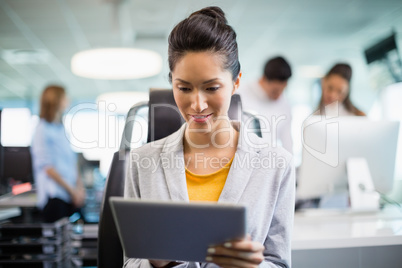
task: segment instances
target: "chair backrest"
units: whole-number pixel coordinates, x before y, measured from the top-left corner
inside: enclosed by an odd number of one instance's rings
[[[124,196],[125,160],[127,156],[131,139],[135,116],[139,110],[147,105],[147,103],[140,103],[133,106],[128,113],[125,124],[119,151],[114,153],[109,172],[107,176],[101,208],[98,229],[98,267],[123,267],[123,250],[118,235],[116,226],[112,214],[109,202],[108,201],[111,196]]]
[[[109,267],[121,267],[123,264],[123,252],[118,235],[108,199],[112,196],[124,196],[125,160],[130,149],[131,138],[136,115],[140,109],[148,106],[148,135],[147,142],[149,142],[168,136],[180,128],[184,121],[175,103],[172,90],[164,90],[159,89],[150,91],[149,103],[140,103],[133,106],[130,110],[127,116],[119,151],[114,154],[109,173],[107,177],[101,209],[98,234],[98,268]],[[240,120],[242,114],[242,110],[240,96],[235,94],[232,98],[229,110],[229,117],[233,120]]]
[[[117,151],[114,155],[107,179],[101,209],[98,230],[98,267],[123,267],[123,251],[120,242],[108,199],[112,196],[122,196],[124,192],[124,171],[125,162],[123,159],[119,159],[121,153]]]
[[[179,129],[184,122],[184,120],[179,111],[175,103],[172,90],[162,90],[157,89],[157,90],[150,90],[148,121],[148,135],[147,142],[154,141],[165,137]]]

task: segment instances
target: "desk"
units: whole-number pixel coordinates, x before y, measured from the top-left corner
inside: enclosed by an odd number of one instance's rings
[[[311,267],[342,268],[351,267],[355,268],[360,267],[402,267],[402,211],[394,207],[390,207],[378,212],[354,212],[308,211],[304,213],[296,213],[292,241],[292,267],[297,268]]]
[[[36,207],[37,196],[35,190],[31,190],[31,191],[26,192],[16,195],[11,194],[11,193],[0,196],[0,207],[32,207],[30,208]]]
[[[33,213],[36,208],[36,202],[37,198],[36,193],[33,189],[32,191],[26,192],[18,195],[6,194],[0,197],[0,208],[3,211],[14,211],[18,209],[20,215],[22,214],[23,221],[28,223],[33,221]],[[10,217],[19,216],[14,212],[14,215],[8,214]]]
[[[0,221],[8,219],[12,217],[20,216],[21,214],[21,210],[17,207],[12,207],[10,208],[0,208]]]

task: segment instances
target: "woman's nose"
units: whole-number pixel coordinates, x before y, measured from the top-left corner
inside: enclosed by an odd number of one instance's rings
[[[331,102],[334,102],[339,100],[339,94],[335,93],[337,92],[332,92],[330,96]]]
[[[332,91],[327,91],[324,96],[326,100],[328,103],[328,104],[333,102],[336,101],[336,94]]]
[[[208,106],[207,101],[207,99],[202,92],[194,91],[192,98],[191,108],[195,111],[195,112],[200,113],[205,110]]]

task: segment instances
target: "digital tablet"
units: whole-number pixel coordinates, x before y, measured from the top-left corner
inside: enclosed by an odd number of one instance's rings
[[[223,243],[229,240],[244,238],[246,234],[246,208],[240,205],[222,204],[202,202],[154,201],[147,201],[136,199],[125,199],[121,197],[113,197],[109,199],[122,246],[127,257],[134,258],[167,260],[204,262],[207,255],[207,250],[209,246]]]

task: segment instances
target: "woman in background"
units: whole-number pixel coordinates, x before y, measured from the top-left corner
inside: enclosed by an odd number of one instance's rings
[[[34,134],[31,149],[33,163],[34,175],[38,199],[37,204],[40,210],[42,210],[45,222],[53,222],[61,218],[70,216],[84,205],[85,198],[85,190],[78,172],[77,163],[77,158],[70,146],[69,140],[67,139],[64,127],[62,123],[62,115],[67,106],[67,98],[64,88],[57,86],[49,86],[42,92],[40,103],[40,120]]]
[[[333,117],[344,116],[365,116],[365,113],[358,109],[352,102],[350,98],[351,91],[350,84],[352,74],[352,70],[349,64],[343,63],[337,63],[330,69],[326,75],[322,78],[321,83],[322,93],[318,109],[313,115],[328,115]],[[298,199],[296,202],[296,210],[306,208],[318,208],[316,207],[325,208],[330,207],[345,208],[349,202],[347,197],[340,195],[327,195],[320,198],[308,199]],[[304,133],[304,127],[312,124],[315,120],[311,118],[307,118],[304,122],[303,131]]]
[[[365,116],[365,114],[354,105],[351,100],[350,97],[351,90],[350,85],[352,74],[352,70],[350,65],[343,63],[339,63],[334,65],[324,77],[321,81],[322,90],[321,101],[320,99],[318,114],[325,114],[325,107],[329,107],[332,103],[338,102],[338,116]]]

